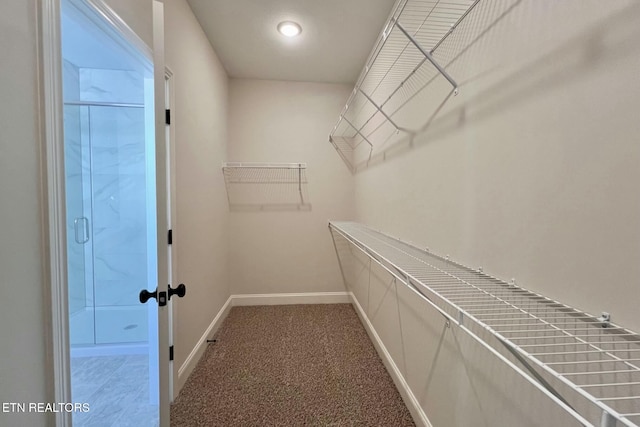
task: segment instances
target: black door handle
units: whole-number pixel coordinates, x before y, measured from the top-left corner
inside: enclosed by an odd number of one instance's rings
[[[141,303],[145,303],[151,298],[157,299],[157,288],[155,292],[150,292],[145,289],[144,289],[140,292],[139,297],[139,299]]]
[[[168,286],[168,297],[170,300],[173,295],[176,295],[181,298],[185,296],[186,292],[186,287],[184,284],[180,284],[177,288],[171,288],[171,285]]]
[[[166,292],[158,292],[157,289],[153,292],[150,292],[145,289],[142,289],[139,295],[139,301],[142,303],[146,303],[151,297],[157,300],[159,306],[165,306],[167,303],[167,296]]]

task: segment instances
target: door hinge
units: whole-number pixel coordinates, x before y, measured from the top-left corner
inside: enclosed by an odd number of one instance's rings
[[[168,230],[168,244],[171,245],[172,245],[172,229]]]
[[[169,348],[169,360],[172,361],[174,360],[174,347],[172,344]]]
[[[166,125],[170,125],[171,123],[171,114],[170,109],[166,109],[165,112],[165,121]]]

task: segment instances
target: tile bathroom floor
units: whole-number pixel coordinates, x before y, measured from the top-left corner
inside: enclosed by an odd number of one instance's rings
[[[73,414],[73,426],[78,427],[125,427],[129,426],[152,427],[157,427],[159,423],[158,406],[149,404],[149,368],[147,355],[119,355],[115,356],[79,357],[71,358],[72,402],[77,403],[87,403],[91,406],[87,413],[78,412]]]

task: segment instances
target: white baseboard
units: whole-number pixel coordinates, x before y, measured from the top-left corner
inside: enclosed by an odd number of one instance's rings
[[[205,351],[208,339],[215,334],[226,318],[233,305],[233,296],[230,296],[196,344],[184,362],[178,370],[177,389],[175,387],[174,398],[178,396],[179,391],[181,390],[189,376],[195,367]]]
[[[234,306],[279,305],[306,304],[327,304],[350,303],[351,301],[348,292],[319,292],[315,293],[290,293],[268,294],[249,294],[231,295],[233,307]]]
[[[376,349],[386,368],[393,380],[403,400],[417,425],[421,427],[432,427],[432,425],[421,407],[419,402],[411,390],[398,367],[393,360],[368,318],[365,312],[357,300],[352,292],[349,292],[349,298],[361,320],[363,325]]]

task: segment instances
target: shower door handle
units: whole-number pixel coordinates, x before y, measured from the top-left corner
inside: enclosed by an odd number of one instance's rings
[[[75,239],[76,243],[81,244],[86,244],[89,240],[89,220],[85,217],[79,217],[74,219],[74,227]],[[79,238],[79,229],[82,222],[82,239]]]

